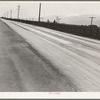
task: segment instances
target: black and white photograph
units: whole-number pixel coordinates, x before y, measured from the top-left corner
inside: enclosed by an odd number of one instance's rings
[[[24,2],[16,1],[0,1],[0,92],[33,92],[31,93],[38,92],[46,92],[50,95],[60,95],[61,92],[69,93],[78,92],[78,93],[83,92],[100,92],[100,2],[95,2],[93,1],[89,2],[81,1],[83,2],[77,1],[78,2],[72,1],[73,2],[63,1],[64,2],[58,1],[55,2],[51,1],[44,2],[42,1],[22,1]]]

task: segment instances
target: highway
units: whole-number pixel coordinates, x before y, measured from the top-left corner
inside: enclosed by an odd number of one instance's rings
[[[38,62],[35,64],[31,61],[30,60],[37,69],[38,64],[42,67],[38,67],[38,71],[36,68],[34,75],[30,75],[26,67],[31,66],[30,69],[30,73],[34,72],[34,67],[33,70],[31,69],[32,65],[28,65],[23,63],[23,69],[19,68],[20,69],[17,68],[20,72],[23,83],[25,86],[27,91],[73,91],[78,91],[91,92],[100,91],[100,65],[100,41],[81,37],[69,34],[62,32],[56,31],[54,30],[41,27],[13,21],[10,21],[2,19],[2,21],[8,25],[11,29],[15,31],[16,35],[18,33],[28,44],[26,45],[29,45],[31,49],[30,50],[38,56],[40,57],[38,58],[46,63],[42,65],[41,64],[41,62]],[[16,52],[16,56],[12,54],[13,59],[23,60],[16,57],[18,52],[17,53],[16,50],[11,53]],[[40,76],[42,81],[43,82],[39,81],[35,82],[34,79],[35,77],[35,80],[39,80]],[[30,58],[28,59],[34,60],[28,55],[27,50],[26,55]],[[19,62],[16,62],[18,68],[19,65],[21,67]],[[43,76],[42,77],[39,73],[43,74]],[[23,53],[25,47],[23,47]],[[47,73],[48,77],[47,79],[46,75]],[[37,85],[32,85],[33,83]],[[51,77],[52,77],[52,79],[48,78]],[[45,83],[45,81],[47,82],[49,83]],[[24,68],[25,71],[23,71]],[[25,70],[24,67],[26,68]],[[44,81],[44,86],[43,84]],[[44,70],[45,68],[45,72]],[[49,76],[48,74],[49,72]],[[41,84],[42,82],[42,86]],[[40,85],[40,89],[39,87]]]

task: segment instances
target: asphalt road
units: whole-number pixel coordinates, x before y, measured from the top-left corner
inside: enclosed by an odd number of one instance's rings
[[[19,43],[15,42],[15,44],[18,44],[18,47],[17,46],[16,48],[14,44],[13,52],[8,53],[11,58],[13,59],[15,66],[14,68],[16,68],[20,74],[20,78],[22,79],[21,85],[23,82],[24,87],[27,88],[26,90],[40,91],[89,91],[91,92],[100,91],[100,68],[99,70],[100,64],[100,41],[95,40],[81,37],[72,35],[57,31],[40,27],[25,24],[17,22],[3,20],[6,24],[16,32],[15,36],[23,37],[25,39],[24,42],[24,46],[26,47],[19,47],[19,46]],[[42,66],[40,62],[36,62],[38,61],[37,59],[39,58],[43,64]],[[33,57],[36,59],[34,63]],[[23,46],[23,43],[21,43],[21,46]],[[12,42],[13,43],[11,40],[10,46]],[[31,56],[34,54],[35,56]],[[21,50],[17,49],[20,48]],[[34,86],[31,85],[34,84]]]

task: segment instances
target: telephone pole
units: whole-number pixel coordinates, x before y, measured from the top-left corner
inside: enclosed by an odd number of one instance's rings
[[[12,10],[10,10],[10,18],[12,18]]]
[[[89,17],[91,20],[91,26],[93,22],[93,19],[96,17]]]
[[[17,19],[19,19],[19,15],[20,5],[18,5],[18,10]]]
[[[39,16],[38,21],[40,22],[41,10],[41,2],[39,5]]]

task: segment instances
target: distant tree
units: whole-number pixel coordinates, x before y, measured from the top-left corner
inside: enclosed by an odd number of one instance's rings
[[[54,19],[53,23],[57,23]]]
[[[49,23],[50,22],[48,18],[47,22]]]

